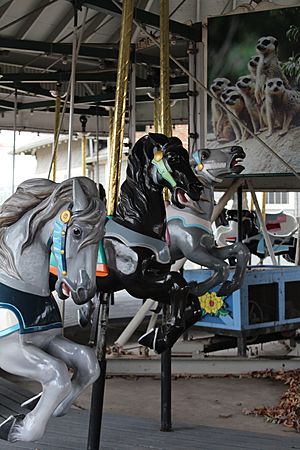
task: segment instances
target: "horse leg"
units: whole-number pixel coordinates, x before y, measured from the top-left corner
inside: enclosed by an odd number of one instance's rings
[[[213,255],[222,259],[226,259],[234,257],[237,261],[235,270],[232,281],[225,280],[218,292],[219,295],[227,296],[236,290],[240,288],[247,266],[250,257],[250,253],[247,247],[242,243],[240,242],[220,248],[215,247],[211,250]]]
[[[193,262],[208,268],[214,271],[213,275],[204,281],[200,282],[193,281],[189,282],[189,292],[199,297],[207,292],[212,288],[217,285],[225,282],[228,276],[229,272],[229,267],[227,263],[221,258],[212,253],[212,248],[207,249],[202,246],[199,248],[195,248],[189,255],[189,260]]]
[[[37,381],[42,384],[43,392],[35,408],[23,418],[10,418],[11,424],[11,429],[6,428],[10,420],[0,427],[0,434],[2,438],[14,442],[19,440],[24,441],[33,441],[39,439],[43,436],[48,421],[52,414],[65,397],[69,395],[71,388],[70,378],[66,364],[45,352],[40,348],[32,344],[24,343],[17,333],[1,338],[0,353],[0,367],[10,373],[29,378]],[[7,436],[3,435],[2,431],[7,431]]]
[[[71,380],[71,390],[58,406],[52,415],[59,417],[67,413],[73,402],[80,394],[83,390],[96,381],[100,374],[100,370],[98,362],[94,352],[91,348],[73,342],[61,336],[57,336],[49,342],[49,345],[45,348],[51,355],[64,361],[66,365],[75,371]]]
[[[134,289],[141,289],[151,297],[162,303],[171,305],[171,316],[167,323],[164,327],[154,328],[150,329],[139,339],[139,343],[155,350],[160,354],[163,350],[168,334],[170,330],[184,327],[186,301],[189,290],[189,286],[183,277],[178,272],[171,272],[161,275],[150,275],[143,273],[139,273],[134,281]],[[131,291],[129,285],[124,287],[126,287],[127,291],[133,295],[136,295],[134,291]],[[156,338],[158,332],[161,339],[157,341]],[[157,342],[159,347],[155,346]],[[161,341],[162,347],[159,345]]]
[[[139,343],[150,348],[153,348],[158,354],[162,353],[169,348],[171,348],[182,334],[202,318],[202,309],[198,297],[197,297],[189,293],[183,319],[184,319],[182,325],[174,326],[174,325],[167,327],[166,333],[162,327],[158,327],[149,331],[139,339]]]

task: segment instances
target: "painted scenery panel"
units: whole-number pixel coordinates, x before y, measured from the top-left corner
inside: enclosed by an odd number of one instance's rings
[[[263,12],[226,16],[209,19],[208,26],[208,81],[210,90],[235,116],[225,113],[215,100],[208,99],[208,146],[215,147],[235,142],[243,146],[247,155],[245,163],[246,169],[243,173],[285,173],[289,170],[241,126],[241,122],[272,148],[300,173],[300,24],[300,8],[296,7]]]

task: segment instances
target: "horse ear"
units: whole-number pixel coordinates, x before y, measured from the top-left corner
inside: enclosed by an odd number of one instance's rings
[[[76,177],[73,180],[73,209],[72,207],[73,212],[77,212],[85,210],[88,206],[88,202],[86,196],[83,191],[79,181]]]

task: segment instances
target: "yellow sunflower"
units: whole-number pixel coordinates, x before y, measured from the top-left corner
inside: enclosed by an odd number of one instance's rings
[[[198,296],[201,307],[205,312],[205,313],[214,315],[223,307],[224,303],[222,298],[217,296],[216,292],[209,292],[207,293],[200,297],[199,298]]]

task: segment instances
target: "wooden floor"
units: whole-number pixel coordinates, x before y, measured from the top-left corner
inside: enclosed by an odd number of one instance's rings
[[[166,450],[279,450],[300,449],[300,435],[288,432],[286,437],[275,436],[266,434],[240,431],[226,428],[216,428],[204,426],[191,426],[187,423],[179,426],[172,432],[164,433],[159,431],[159,419],[155,421],[134,417],[105,413],[103,421],[101,445],[101,450],[143,450],[147,449]],[[89,412],[76,409],[72,409],[66,417],[50,419],[45,436],[39,441],[34,443],[27,443],[19,442],[10,444],[5,441],[0,441],[0,450],[7,450],[27,449],[34,450],[85,450],[87,446],[87,439]],[[4,379],[0,379],[0,414],[2,418],[21,412],[20,404],[31,394],[18,386]]]

